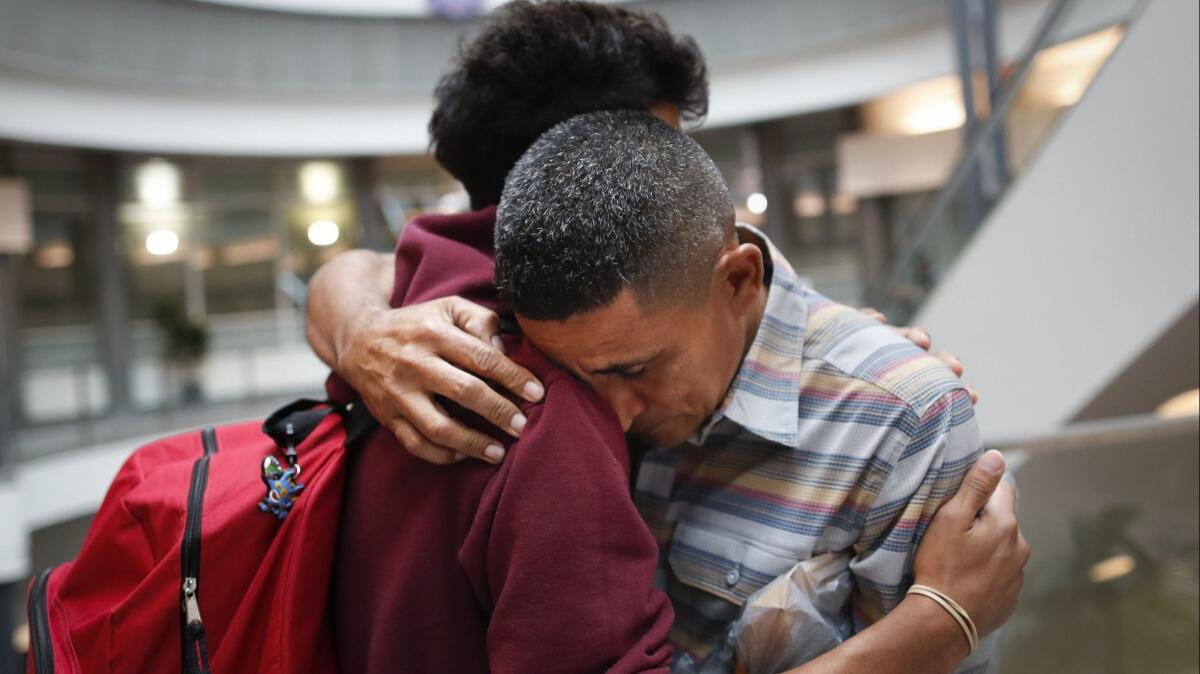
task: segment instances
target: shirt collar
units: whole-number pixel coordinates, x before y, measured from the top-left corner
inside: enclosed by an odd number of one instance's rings
[[[726,419],[767,440],[791,446],[798,442],[800,380],[803,345],[808,309],[803,288],[795,272],[780,252],[761,231],[747,225],[739,225],[739,234],[743,239],[756,238],[769,253],[772,267],[765,310],[755,337],[732,382],[721,405],[699,432],[701,444],[718,421]]]

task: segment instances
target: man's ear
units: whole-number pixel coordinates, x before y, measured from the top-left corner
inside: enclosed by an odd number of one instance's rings
[[[723,249],[715,264],[715,277],[736,308],[743,309],[753,306],[764,284],[765,268],[762,249],[758,246],[751,243],[743,243]]]

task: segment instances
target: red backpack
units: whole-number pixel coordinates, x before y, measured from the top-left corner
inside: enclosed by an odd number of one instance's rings
[[[345,475],[346,448],[365,436],[374,424],[360,402],[342,407],[302,399],[278,411],[261,424],[250,422],[184,434],[151,443],[135,451],[118,472],[74,561],[44,570],[31,584],[28,607],[31,642],[28,671],[32,674],[85,674],[181,671],[188,674],[336,672],[332,633],[325,607],[334,556]]]

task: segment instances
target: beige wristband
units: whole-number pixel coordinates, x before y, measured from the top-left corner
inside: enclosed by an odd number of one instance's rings
[[[961,627],[967,639],[969,646],[969,655],[975,652],[979,644],[979,638],[976,626],[967,612],[955,601],[943,593],[927,585],[913,584],[905,594],[918,594],[932,599],[946,610]]]

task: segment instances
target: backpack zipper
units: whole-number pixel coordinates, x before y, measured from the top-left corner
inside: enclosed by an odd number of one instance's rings
[[[210,457],[218,450],[215,429],[206,426],[201,432],[203,455],[194,463],[189,488],[185,518],[185,526],[181,548],[182,583],[181,592],[181,610],[183,617],[181,632],[184,672],[196,672],[205,673],[209,672],[206,637],[198,602],[203,504],[207,481]]]
[[[28,607],[28,616],[31,632],[31,647],[33,659],[33,673],[38,674],[54,674],[54,653],[51,639],[47,606],[47,588],[49,576],[55,567],[47,567],[37,578],[31,590]]]

